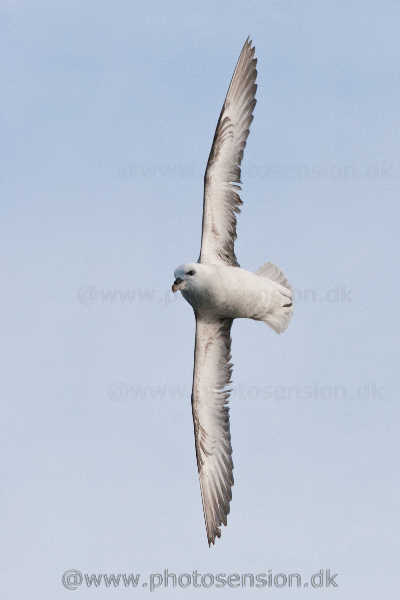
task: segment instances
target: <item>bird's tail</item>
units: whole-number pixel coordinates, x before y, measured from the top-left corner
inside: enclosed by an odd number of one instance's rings
[[[274,302],[268,306],[268,310],[263,316],[262,320],[278,333],[282,333],[287,328],[293,312],[293,293],[291,287],[282,271],[274,264],[267,262],[256,271],[257,275],[268,278],[276,284],[276,294],[274,294]]]

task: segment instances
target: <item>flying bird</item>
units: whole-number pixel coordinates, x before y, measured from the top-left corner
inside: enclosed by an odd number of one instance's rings
[[[248,318],[265,322],[278,334],[287,328],[293,309],[292,290],[285,276],[279,268],[268,262],[254,273],[240,268],[234,249],[237,217],[242,203],[239,193],[241,189],[241,163],[256,102],[257,77],[255,49],[249,37],[244,44],[234,71],[218,121],[204,177],[203,219],[200,255],[197,262],[180,265],[174,272],[173,292],[179,291],[194,310],[196,325],[192,392],[191,396],[196,455],[207,537],[209,546],[221,535],[220,525],[226,525],[232,497],[233,466],[228,404],[229,400],[232,368],[231,357],[231,327],[234,318]]]

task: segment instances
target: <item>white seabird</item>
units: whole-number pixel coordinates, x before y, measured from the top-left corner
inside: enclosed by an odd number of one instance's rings
[[[292,290],[281,270],[271,263],[265,263],[255,274],[240,268],[234,252],[234,241],[236,237],[236,213],[240,212],[241,162],[256,101],[256,67],[255,48],[247,38],[238,60],[217,125],[204,177],[204,194],[201,248],[198,262],[181,265],[174,272],[173,292],[180,291],[193,308],[196,320],[196,328],[192,396],[192,409],[197,462],[208,544],[215,543],[215,537],[221,537],[220,524],[226,525],[232,496],[231,488],[234,482],[228,404],[232,371],[230,330],[234,318],[247,318],[263,321],[280,334],[287,328],[293,309]]]

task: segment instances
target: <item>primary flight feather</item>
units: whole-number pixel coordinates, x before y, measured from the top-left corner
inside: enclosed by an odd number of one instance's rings
[[[232,496],[233,467],[228,405],[232,370],[231,355],[231,326],[234,318],[249,318],[265,322],[279,334],[286,329],[293,311],[292,291],[283,273],[273,263],[265,263],[255,274],[240,268],[234,252],[234,242],[236,238],[236,214],[240,212],[241,163],[255,104],[257,61],[251,40],[247,39],[240,54],[218,121],[205,173],[201,248],[198,262],[181,265],[174,272],[175,280],[171,290],[180,292],[193,308],[196,320],[192,399],[192,407],[196,455],[207,537],[210,546],[221,534],[220,525],[226,525]]]

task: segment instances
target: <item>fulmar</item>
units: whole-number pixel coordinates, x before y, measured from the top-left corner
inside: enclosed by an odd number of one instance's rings
[[[180,291],[185,300],[193,307],[196,323],[193,378],[191,398],[196,454],[207,537],[209,546],[221,535],[220,525],[226,525],[232,497],[233,475],[232,453],[228,406],[232,371],[231,354],[231,327],[234,318],[248,318],[265,322],[278,334],[287,328],[293,309],[292,290],[285,276],[279,268],[268,261],[254,273],[240,268],[234,250],[236,235],[236,215],[240,212],[241,164],[256,101],[256,66],[255,49],[249,37],[244,44],[234,71],[218,121],[204,177],[203,219],[200,255],[197,262],[180,265],[174,272],[173,292]]]

